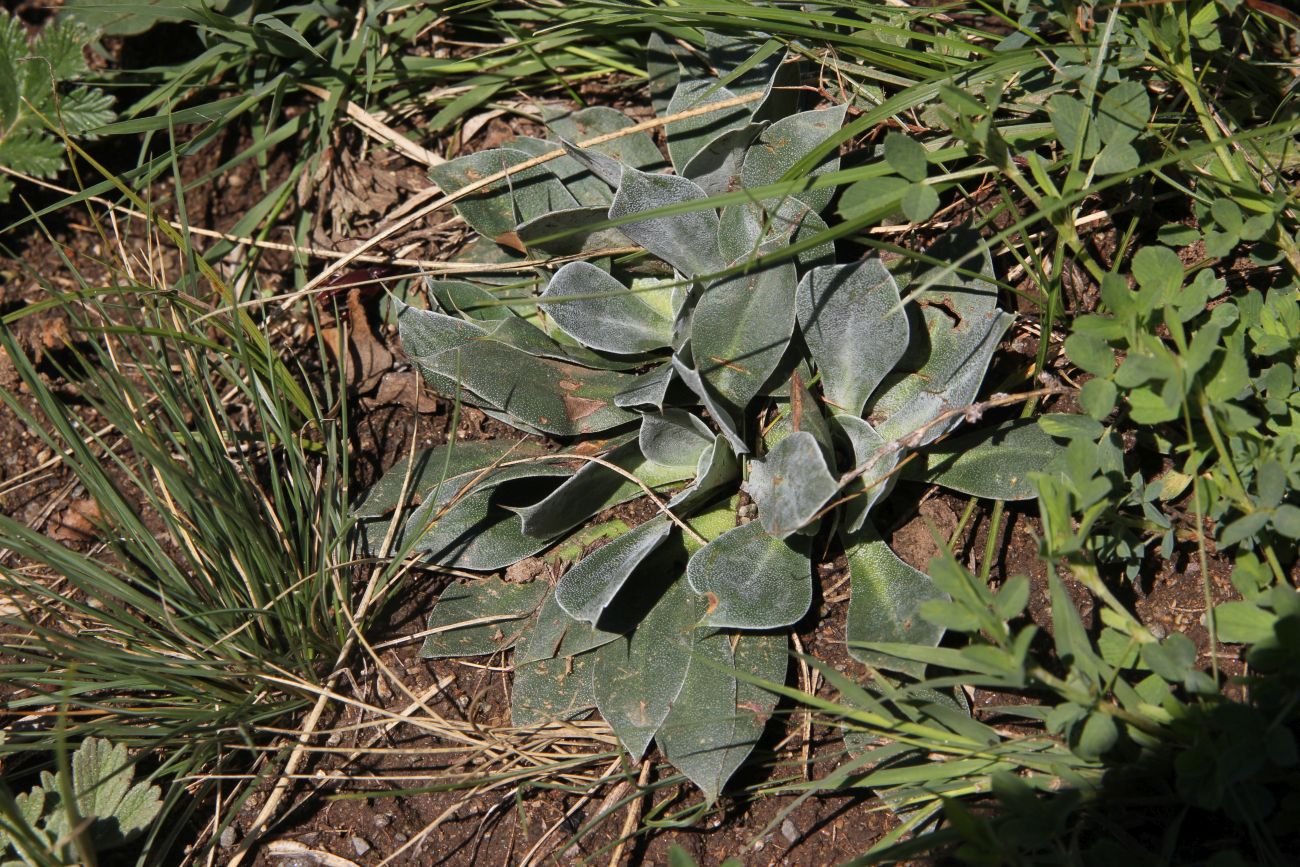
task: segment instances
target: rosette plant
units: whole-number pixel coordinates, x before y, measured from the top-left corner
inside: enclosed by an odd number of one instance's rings
[[[599,711],[635,760],[655,738],[664,755],[713,801],[758,740],[777,698],[754,682],[785,680],[789,628],[808,615],[814,598],[813,561],[837,537],[848,559],[852,592],[846,633],[853,653],[867,659],[864,642],[936,643],[944,630],[918,615],[922,604],[944,597],[931,580],[896,557],[871,526],[872,507],[893,487],[903,457],[924,450],[908,471],[971,493],[1002,498],[1028,497],[1027,472],[1040,468],[1052,446],[1033,425],[1011,425],[933,445],[961,421],[1013,316],[999,309],[993,284],[936,271],[911,276],[928,286],[919,302],[903,303],[899,277],[874,258],[837,264],[833,246],[815,242],[834,188],[806,185],[789,195],[711,206],[713,194],[770,187],[842,126],[844,105],[796,110],[796,66],[778,55],[751,57],[747,43],[710,38],[708,71],[654,43],[650,70],[658,109],[669,117],[666,159],[647,132],[633,130],[585,150],[572,142],[624,131],[633,123],[612,108],[593,108],[546,117],[565,155],[505,177],[456,204],[463,219],[481,235],[463,258],[477,279],[428,281],[429,310],[403,305],[398,316],[402,347],[433,389],[542,440],[451,443],[394,465],[356,510],[369,549],[415,553],[440,565],[492,573],[574,537],[550,562],[571,565],[556,581],[485,578],[451,584],[432,611],[425,656],[460,656],[514,650],[513,721],[524,726]],[[463,156],[433,170],[434,181],[450,192],[555,149],[557,142],[521,137],[505,147]],[[969,240],[956,235],[930,257],[966,256]],[[813,174],[836,171],[839,158],[830,157]]]

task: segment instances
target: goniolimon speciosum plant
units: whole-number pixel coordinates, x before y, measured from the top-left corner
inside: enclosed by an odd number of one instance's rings
[[[494,577],[452,584],[432,611],[425,656],[465,656],[514,649],[513,720],[523,726],[599,711],[635,759],[654,741],[712,802],[754,746],[777,699],[745,676],[781,683],[787,670],[787,629],[808,614],[813,598],[814,540],[839,536],[852,574],[847,641],[937,643],[944,630],[918,616],[922,604],[945,597],[928,576],[901,562],[875,532],[869,517],[910,453],[912,472],[969,493],[1006,499],[1030,496],[1027,474],[1044,466],[1054,447],[1034,424],[1013,424],[933,445],[969,415],[995,349],[1014,317],[999,309],[986,256],[982,276],[956,277],[943,266],[910,277],[927,288],[920,300],[903,303],[899,278],[875,258],[838,264],[832,244],[817,241],[834,189],[803,184],[789,194],[710,206],[714,194],[771,187],[843,124],[844,105],[797,111],[797,65],[746,42],[710,38],[707,69],[657,41],[649,70],[660,114],[688,117],[666,123],[667,161],[647,133],[636,130],[587,149],[571,144],[633,125],[609,107],[548,115],[548,126],[567,154],[502,178],[457,203],[458,212],[481,235],[462,259],[481,265],[480,279],[428,281],[430,310],[405,305],[398,314],[402,345],[432,388],[522,430],[567,444],[557,452],[540,441],[451,443],[396,464],[356,508],[367,546],[419,553],[431,563],[492,573],[549,548],[613,506],[642,499],[652,515],[637,525],[615,518],[578,533],[577,541],[608,540],[588,553],[572,545],[574,563],[557,581],[508,582]],[[504,147],[464,156],[432,170],[444,190],[458,190],[555,149],[557,143],[521,137]],[[958,261],[976,240],[958,233],[929,251],[931,260]],[[519,283],[517,266],[535,262],[536,283]],[[813,177],[839,168],[834,156],[818,166]],[[689,114],[715,102],[719,111]]]

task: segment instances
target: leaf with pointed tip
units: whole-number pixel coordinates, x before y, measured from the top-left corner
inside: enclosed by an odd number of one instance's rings
[[[870,396],[901,359],[906,349],[909,337],[907,317],[900,307],[900,298],[895,281],[879,259],[872,258],[847,265],[814,268],[799,283],[796,294],[797,318],[806,343],[821,375],[826,401],[845,414],[859,415]]]
[[[1030,481],[1031,474],[1044,471],[1065,450],[1032,419],[1022,419],[979,430],[946,441],[928,449],[919,460],[911,461],[903,473],[904,477],[941,485],[977,497],[1001,500],[1020,500],[1033,498],[1037,493]]]
[[[810,607],[812,598],[811,564],[806,537],[796,537],[790,541],[773,539],[756,520],[727,531],[694,554],[688,563],[687,576],[693,589],[709,598],[710,607],[705,622],[709,626],[749,629],[773,629],[791,625],[801,619]]]
[[[580,206],[601,207],[607,208],[612,199],[612,188],[591,171],[587,165],[569,155],[550,158],[544,167],[558,178]],[[561,143],[522,136],[509,141],[509,148],[526,152],[531,157],[545,156],[560,148]]]
[[[764,128],[766,124],[750,123],[743,126],[723,132],[710,141],[693,156],[681,172],[682,176],[689,178],[708,194],[713,195],[734,191],[740,187],[741,167],[750,146]]]
[[[724,265],[717,248],[718,218],[716,211],[705,204],[695,209],[668,216],[661,216],[620,224],[621,231],[635,242],[685,275],[697,276],[722,270]],[[626,166],[608,215],[613,220],[669,206],[704,201],[707,197],[703,190],[689,179],[672,175],[648,174]]]
[[[713,443],[714,436],[711,430],[699,419],[685,410],[671,408],[660,413],[648,413],[644,415],[638,438],[641,452],[649,459],[665,466],[696,468],[705,449]]]
[[[419,653],[424,658],[482,655],[502,651],[513,645],[523,630],[524,620],[536,610],[548,589],[547,581],[537,580],[521,584],[508,583],[496,577],[486,578],[451,585],[442,593],[429,616],[427,628],[438,632],[428,635]]]
[[[841,507],[844,518],[844,527],[847,532],[855,532],[862,527],[872,507],[892,488],[894,478],[891,474],[901,458],[899,451],[893,448],[882,454],[886,441],[868,422],[855,416],[837,415],[832,420],[832,428],[847,445],[853,461],[853,470],[871,464],[870,468],[844,488],[844,496],[852,497]]]
[[[717,632],[696,640],[693,657],[680,695],[655,738],[668,760],[701,789],[708,804],[717,800],[724,786],[756,745],[776,702],[776,695],[735,677],[735,670],[783,684],[788,661],[784,636],[756,635],[736,635],[734,655],[732,648],[733,636]]]
[[[541,463],[504,468],[475,483],[470,491],[449,504],[443,504],[432,498],[425,500],[413,512],[394,540],[393,550],[423,553],[427,561],[448,567],[480,571],[491,571],[509,566],[546,547],[550,541],[526,534],[517,515],[501,505],[498,488],[507,481],[525,482],[529,480],[566,476],[570,471],[563,467]],[[366,545],[377,545],[382,539],[378,527],[367,527]]]
[[[524,663],[516,661],[511,689],[511,723],[518,727],[543,725],[547,723],[575,719],[595,706],[594,671],[596,666],[594,652],[587,652],[570,657],[542,659]]]
[[[616,109],[604,106],[594,106],[574,112],[566,109],[553,110],[543,116],[547,126],[556,137],[576,142],[616,132],[635,125],[634,121]],[[656,172],[669,167],[649,133],[642,131],[624,135],[591,148],[623,164],[648,172]],[[618,186],[616,180],[610,187]]]
[[[713,111],[670,123],[665,126],[669,155],[675,170],[681,175],[692,159],[712,141],[727,132],[748,125],[753,106],[740,105],[732,108]],[[667,108],[668,116],[733,99],[738,95],[734,91],[718,85],[717,79],[705,79],[681,80]]]
[[[783,539],[801,530],[838,491],[837,481],[828,468],[823,450],[813,435],[805,431],[797,431],[788,435],[763,458],[750,463],[749,491],[758,507],[760,523],[771,537]]]
[[[788,261],[716,281],[707,287],[695,308],[691,337],[691,347],[696,367],[703,378],[718,394],[733,417],[740,417],[781,361],[793,332],[795,320],[794,298],[797,279],[794,264]]]
[[[614,227],[593,228],[607,221],[607,206],[585,206],[541,215],[518,226],[516,233],[522,244],[530,251],[538,251],[553,257],[588,254],[630,246],[630,240]]]
[[[748,201],[728,206],[721,213],[719,227],[719,246],[724,258],[732,262],[756,258],[764,246],[797,244],[826,232],[829,227],[815,211],[797,199],[789,198],[761,203]],[[808,269],[832,263],[835,257],[833,242],[826,242],[796,253],[795,260],[801,269]]]
[[[468,224],[483,236],[504,246],[524,252],[514,233],[519,223],[556,210],[576,207],[578,203],[560,180],[544,166],[536,166],[500,180],[456,202],[454,206]],[[502,148],[473,153],[430,168],[431,178],[446,192],[453,192],[531,158],[529,154],[521,150]]]
[[[648,304],[609,274],[584,261],[569,262],[558,270],[542,295],[543,308],[564,331],[588,347],[617,354],[637,354],[669,346],[672,336],[673,321]]]
[[[608,605],[638,566],[664,542],[673,528],[673,524],[664,516],[658,516],[631,531],[599,548],[571,568],[556,585],[555,596],[557,602],[571,617],[595,625]]]
[[[474,325],[443,314],[406,307],[398,313],[399,333],[404,351],[437,389],[449,377],[490,406],[520,420],[526,426],[562,436],[574,436],[608,429],[632,420],[635,416],[613,404],[613,396],[628,385],[632,377],[614,371],[596,370],[529,354]]]
[[[614,395],[614,401],[617,406],[625,408],[642,407],[650,407],[663,410],[668,390],[674,375],[674,367],[666,362],[637,377],[621,391]]]
[[[548,659],[570,657],[599,647],[619,637],[623,632],[602,629],[584,621],[573,618],[556,601],[554,592],[546,596],[535,620],[520,639],[515,648],[515,664],[522,665]]]
[[[620,185],[624,168],[623,164],[598,150],[581,148],[571,141],[561,138],[560,144],[572,158],[578,162],[610,188],[615,189]]]
[[[919,610],[927,601],[949,598],[934,585],[930,577],[901,561],[868,522],[857,533],[841,533],[850,571],[851,598],[846,624],[846,641],[850,655],[867,664],[899,670],[919,679],[924,675],[924,663],[894,658],[855,646],[861,643],[880,642],[899,642],[936,646],[946,630],[920,617]]]
[[[679,696],[689,667],[701,605],[685,581],[677,580],[663,595],[630,636],[613,641],[596,650],[595,689],[598,709],[635,761],[640,759]]]
[[[758,143],[750,148],[740,174],[741,184],[748,189],[777,183],[791,167],[837,132],[843,123],[848,105],[839,105],[830,108],[798,113],[778,120],[763,132]],[[826,208],[834,194],[834,188],[801,191],[792,195],[819,213]],[[839,167],[839,158],[836,154],[828,157],[810,172],[809,177],[836,171]]]
[[[602,510],[643,495],[643,487],[623,474],[595,462],[588,462],[568,480],[540,502],[517,510],[522,519],[524,531],[539,538],[551,538],[573,527]],[[690,478],[695,467],[666,466],[644,457],[637,442],[628,442],[617,447],[604,456],[604,461],[620,468],[652,489],[657,489]]]
[[[692,350],[688,340],[672,358],[672,364],[676,374],[701,401],[712,418],[737,454],[746,454],[749,450],[741,436],[731,413],[698,371],[693,368]]]

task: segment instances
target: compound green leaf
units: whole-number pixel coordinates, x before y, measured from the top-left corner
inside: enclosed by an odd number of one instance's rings
[[[953,438],[928,449],[922,457],[909,463],[904,471],[904,477],[923,480],[981,498],[1001,500],[1020,500],[1035,497],[1035,490],[1030,480],[1032,474],[1042,472],[1065,450],[1032,419],[1020,419]]]
[[[587,347],[617,354],[636,354],[667,347],[672,341],[673,322],[609,274],[585,261],[575,261],[561,267],[548,284],[542,296],[542,307],[564,331]]]
[[[508,583],[497,577],[489,577],[451,585],[442,593],[429,616],[427,630],[439,630],[427,636],[420,650],[420,656],[426,658],[484,655],[505,650],[514,644],[524,630],[525,620],[537,609],[549,587],[543,579],[523,583]]]
[[[948,599],[947,595],[937,588],[931,578],[902,561],[878,535],[868,522],[858,532],[841,534],[850,570],[851,599],[846,624],[846,641],[850,655],[864,663],[902,671],[918,679],[924,675],[924,663],[870,651],[858,645],[866,643],[900,642],[936,647],[945,630],[920,617],[920,607],[927,601]]]
[[[597,707],[635,761],[640,759],[680,695],[690,664],[700,610],[699,599],[692,595],[685,581],[674,582],[630,635],[606,644],[595,651],[596,665],[594,677]]]
[[[749,491],[758,507],[760,522],[768,534],[777,539],[784,539],[805,527],[838,490],[837,481],[828,468],[824,451],[814,436],[806,431],[794,431],[784,438],[763,458],[750,462]]]
[[[806,537],[797,536],[788,541],[772,538],[756,520],[728,530],[695,553],[688,562],[687,577],[693,589],[709,598],[709,609],[705,622],[709,626],[749,629],[772,629],[792,625],[805,615],[812,601],[811,564]]]
[[[843,414],[859,415],[867,400],[903,356],[909,341],[907,316],[900,307],[900,298],[896,282],[880,260],[872,258],[848,265],[814,268],[800,281],[796,294],[796,306],[799,325],[820,374],[826,401]]]

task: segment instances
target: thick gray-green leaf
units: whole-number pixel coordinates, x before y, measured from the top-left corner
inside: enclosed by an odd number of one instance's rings
[[[759,143],[749,150],[740,174],[741,184],[748,189],[775,183],[797,162],[840,129],[847,109],[847,104],[829,108],[799,113],[778,120],[762,133]],[[793,195],[817,212],[824,210],[834,194],[834,188],[802,191]],[[839,154],[834,154],[823,161],[808,174],[812,177],[839,169]]]
[[[832,419],[832,429],[847,442],[854,465],[847,470],[855,470],[870,464],[870,468],[846,486],[842,495],[853,497],[841,507],[845,529],[852,534],[861,528],[874,505],[893,487],[892,473],[900,458],[900,453],[896,448],[881,453],[887,441],[866,421],[856,416],[838,415]]]
[[[566,333],[593,349],[619,354],[637,354],[665,347],[671,344],[673,321],[604,271],[584,261],[567,263],[555,273],[542,296],[543,308]]]
[[[705,204],[682,213],[635,221],[620,225],[621,231],[635,242],[685,275],[693,277],[722,270],[724,265],[717,247],[718,217],[714,209]],[[672,175],[648,174],[626,166],[608,216],[613,220],[668,206],[703,202],[707,197],[703,190],[689,179]]]
[[[667,759],[703,791],[707,803],[715,802],[725,785],[755,746],[775,705],[776,695],[737,678],[732,669],[783,684],[787,665],[786,636],[756,635],[732,636],[719,632],[698,639],[682,692],[656,737]],[[736,642],[733,656],[732,639]]]
[[[945,630],[921,618],[918,610],[926,601],[949,598],[935,586],[932,579],[899,559],[868,522],[858,532],[841,534],[850,570],[851,599],[846,624],[846,640],[849,652],[854,658],[872,665],[897,669],[917,678],[924,676],[924,663],[901,660],[854,646],[868,642],[900,642],[936,646]]]
[[[736,454],[746,454],[749,450],[740,433],[731,411],[693,366],[694,362],[691,344],[688,340],[673,357],[672,364],[676,374],[701,401],[711,417],[721,430]]]
[[[734,490],[734,483],[740,473],[739,462],[724,435],[718,434],[711,447],[701,454],[697,468],[695,480],[671,499],[667,505],[677,513],[688,514],[712,500],[719,491],[725,489]]]
[[[643,495],[641,486],[620,473],[594,462],[587,462],[573,476],[542,501],[518,510],[525,532],[541,538],[552,538],[605,509]],[[653,489],[685,480],[694,474],[694,467],[664,466],[642,455],[638,443],[631,442],[619,446],[604,456],[605,461],[624,470]]]
[[[937,484],[977,497],[1002,500],[1021,500],[1035,497],[1035,489],[1030,480],[1030,474],[1043,471],[1065,450],[1032,419],[1022,419],[1004,423],[947,440],[930,448],[919,458],[909,463],[903,473],[905,477]]]
[[[599,647],[619,637],[622,633],[598,628],[587,622],[570,617],[560,606],[552,593],[547,595],[534,622],[530,625],[515,647],[515,661],[517,665],[526,664],[548,659],[574,656]]]
[[[685,581],[678,580],[672,584],[630,636],[613,641],[596,650],[595,689],[598,709],[635,761],[640,759],[679,696],[689,667],[701,605]]]
[[[756,258],[765,245],[791,246],[827,232],[827,224],[814,210],[798,199],[789,198],[764,202],[748,201],[728,206],[721,212],[719,228],[719,247],[725,259],[733,262]],[[795,259],[801,269],[808,269],[832,263],[835,257],[833,242],[826,242],[804,250],[796,255]]]
[[[661,413],[648,413],[644,415],[638,438],[640,450],[648,459],[665,466],[696,468],[703,453],[714,441],[714,434],[700,419],[685,410],[671,408]]]
[[[544,116],[546,124],[556,137],[576,142],[612,133],[634,125],[634,121],[616,109],[604,106],[594,106],[574,112],[564,109],[550,109]],[[641,131],[622,136],[591,148],[622,163],[644,171],[653,172],[665,169],[669,166],[648,132]],[[617,179],[610,186],[617,187]]]
[[[531,251],[540,251],[548,256],[574,256],[630,246],[630,240],[614,227],[593,228],[607,221],[607,205],[573,208],[542,215],[519,225],[516,231],[519,239]]]
[[[692,157],[681,173],[685,177],[689,178],[710,196],[740,189],[741,168],[750,147],[766,124],[751,123],[722,133],[709,142]]]
[[[733,417],[740,417],[779,364],[793,333],[795,319],[794,298],[797,280],[794,264],[787,261],[717,281],[708,286],[696,306],[693,319],[691,350],[699,374],[720,397]]]
[[[669,154],[674,168],[680,175],[693,158],[711,142],[727,132],[748,125],[752,106],[741,105],[731,108],[710,112],[667,124],[665,128]],[[701,107],[734,99],[738,94],[719,85],[716,79],[681,80],[667,108],[667,116]]]
[[[709,598],[709,610],[705,623],[711,626],[750,629],[773,629],[791,625],[803,617],[812,601],[811,564],[806,537],[797,536],[788,541],[772,538],[757,521],[728,530],[695,553],[688,563],[687,576],[692,588]]]
[[[796,296],[798,322],[813,359],[821,373],[823,390],[827,401],[840,412],[858,416],[870,396],[903,356],[909,339],[907,316],[899,306],[900,298],[896,282],[878,258],[871,258],[847,265],[816,268],[806,274],[799,284]]]
[[[470,226],[486,238],[513,249],[521,249],[514,230],[521,223],[552,211],[577,207],[578,202],[565,188],[562,182],[544,166],[536,166],[499,181],[456,202],[454,206]],[[430,177],[448,194],[531,158],[529,154],[521,150],[502,148],[473,153],[430,168]]]
[[[585,164],[569,155],[549,158],[545,167],[558,178],[580,206],[607,207],[612,200],[612,189]],[[531,157],[543,156],[556,150],[562,145],[558,142],[520,136],[510,141],[509,148],[526,152]]]
[[[657,366],[637,377],[622,390],[614,396],[614,401],[617,406],[625,408],[642,407],[651,407],[662,410],[674,375],[673,364],[665,363]]]
[[[666,540],[673,527],[666,517],[658,516],[599,548],[574,566],[560,579],[555,589],[556,601],[571,617],[595,625],[610,602],[623,586],[636,568]]]
[[[494,576],[451,585],[442,593],[429,616],[427,629],[439,631],[427,636],[419,654],[425,658],[482,655],[502,651],[513,645],[525,627],[525,620],[537,609],[549,587],[543,579],[520,584],[508,583]]]
[[[758,507],[760,523],[769,535],[778,539],[784,539],[803,528],[838,491],[837,481],[828,468],[823,450],[813,435],[806,431],[796,431],[783,438],[763,459],[751,461],[748,489]]]
[[[518,727],[542,725],[547,723],[572,719],[595,707],[594,679],[595,661],[594,653],[589,652],[574,656],[536,660],[522,663],[516,660],[511,691],[511,722]]]
[[[436,388],[451,377],[490,406],[516,418],[529,427],[562,436],[573,436],[605,430],[632,420],[635,416],[613,404],[613,396],[632,382],[632,377],[618,372],[581,367],[552,359],[536,357],[498,339],[493,333],[472,334],[479,327],[442,314],[406,307],[398,315],[400,339],[405,352]]]
[[[587,169],[596,177],[612,189],[616,189],[620,185],[624,168],[623,164],[611,157],[595,149],[585,149],[566,139],[561,139],[560,143],[571,157]]]

